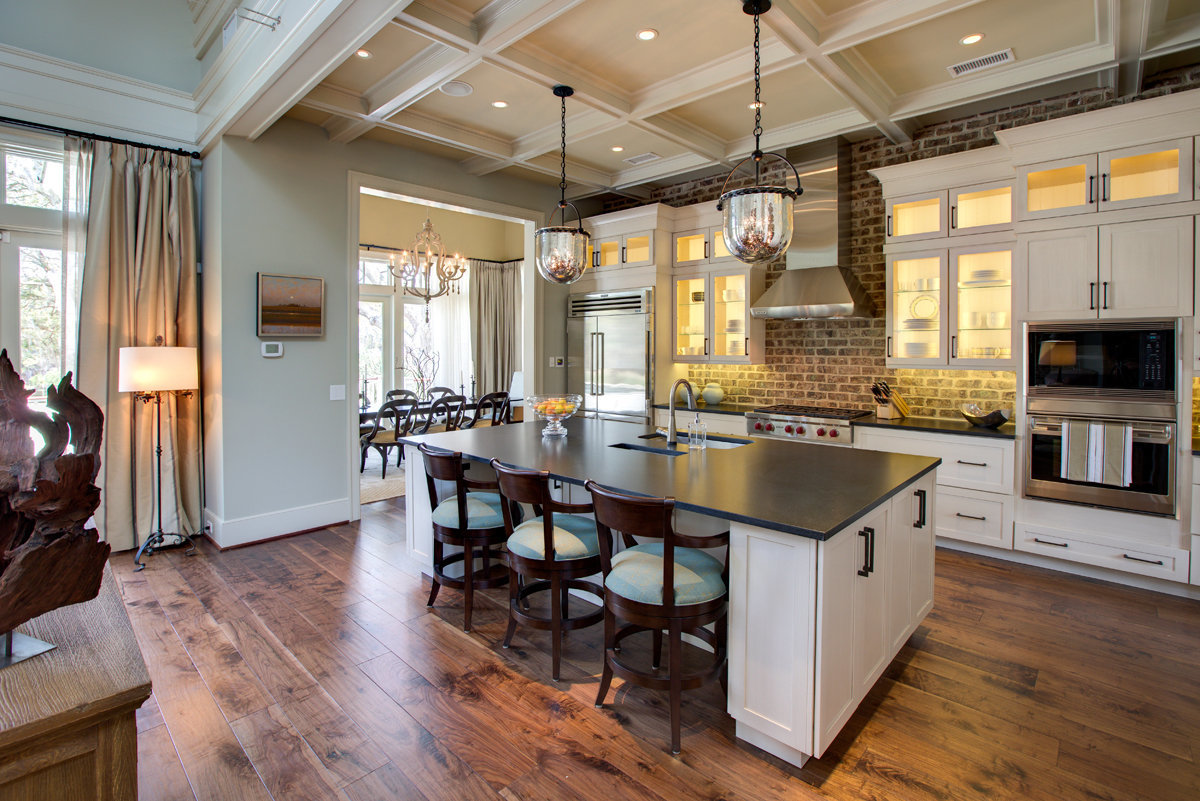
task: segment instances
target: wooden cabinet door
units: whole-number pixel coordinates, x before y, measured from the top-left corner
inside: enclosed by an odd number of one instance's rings
[[[1099,188],[1097,184],[1097,155],[1086,156],[1031,165],[1019,168],[1017,179],[1017,217],[1021,220],[1026,220],[1094,212],[1098,208]]]
[[[919,195],[890,198],[885,201],[885,234],[887,243],[943,237],[948,234],[947,192],[942,191]]]
[[[851,671],[856,698],[861,698],[883,671],[890,655],[889,618],[887,613],[888,591],[890,506],[884,505],[865,517],[854,533],[857,557],[854,574],[846,578],[852,581],[852,603],[851,637],[853,644]]]
[[[1019,296],[1023,307],[1023,319],[1033,321],[1094,317],[1098,316],[1097,283],[1097,227],[1088,227],[1025,234],[1018,237],[1018,273],[1020,280]]]
[[[1099,227],[1099,308],[1101,317],[1193,316],[1193,218],[1189,216],[1106,225]]]
[[[949,193],[949,232],[951,236],[1011,229],[1013,222],[1013,185],[1011,181],[1002,181],[952,189]]]
[[[1101,153],[1099,157],[1100,185],[1100,209],[1104,210],[1192,200],[1193,141],[1191,137],[1182,139]]]
[[[948,251],[941,249],[887,257],[887,293],[886,317],[887,325],[886,356],[888,366],[905,367],[946,366],[949,316],[947,309]]]

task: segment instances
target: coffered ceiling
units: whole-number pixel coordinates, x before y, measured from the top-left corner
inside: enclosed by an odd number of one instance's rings
[[[335,143],[370,137],[457,159],[474,175],[504,171],[556,184],[558,172],[559,104],[549,88],[563,82],[576,89],[568,104],[568,174],[573,197],[612,191],[644,197],[653,183],[697,171],[730,166],[753,150],[752,22],[736,0],[422,0],[405,4],[387,25],[359,41],[370,57],[352,56],[330,70],[287,114],[323,126]],[[762,18],[763,146],[778,150],[838,135],[856,137],[880,135],[905,142],[919,124],[954,112],[1106,84],[1124,95],[1138,91],[1145,76],[1160,68],[1200,61],[1200,0],[778,0]],[[946,67],[1009,49],[1014,61],[954,78]],[[449,80],[469,83],[471,94],[454,97],[441,89]],[[984,34],[981,42],[965,46],[958,40],[970,33]],[[658,37],[644,42],[635,35],[648,28]]]

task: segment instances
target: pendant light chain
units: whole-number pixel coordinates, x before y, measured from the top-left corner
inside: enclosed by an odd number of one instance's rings
[[[565,193],[567,185],[566,178],[566,163],[565,159],[566,145],[566,114],[565,95],[561,99],[561,138],[560,161],[560,202],[559,206],[562,210],[563,220],[563,225],[566,225],[566,208]]]
[[[761,114],[762,110],[761,93],[760,46],[760,30],[759,13],[754,13],[754,72],[755,94],[755,127],[753,132],[755,139],[755,180],[756,184],[760,183],[761,160],[762,156],[761,147],[761,136],[763,132],[761,124]]]

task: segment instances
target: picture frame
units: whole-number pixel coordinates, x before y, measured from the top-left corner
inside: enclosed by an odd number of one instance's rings
[[[325,282],[323,278],[265,273],[259,272],[257,276],[257,337],[321,337],[324,333],[324,308]]]

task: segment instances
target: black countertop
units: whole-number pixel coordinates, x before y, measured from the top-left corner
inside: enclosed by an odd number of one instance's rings
[[[1015,439],[1016,433],[1015,423],[1007,423],[996,429],[991,429],[973,425],[964,419],[955,420],[951,419],[920,417],[881,419],[872,414],[852,421],[852,425],[895,429],[899,430],[920,431],[944,434],[951,434],[989,438]]]
[[[519,467],[548,470],[554,478],[581,486],[587,478],[629,493],[675,497],[678,508],[824,541],[940,464],[940,459],[763,439],[736,449],[709,448],[674,456],[608,447],[617,443],[647,444],[639,435],[653,433],[653,427],[612,421],[572,418],[565,423],[569,436],[555,440],[541,438],[542,421],[409,437],[406,443],[425,443],[460,452],[470,459],[483,462],[495,457]],[[663,439],[649,441],[663,448]]]

